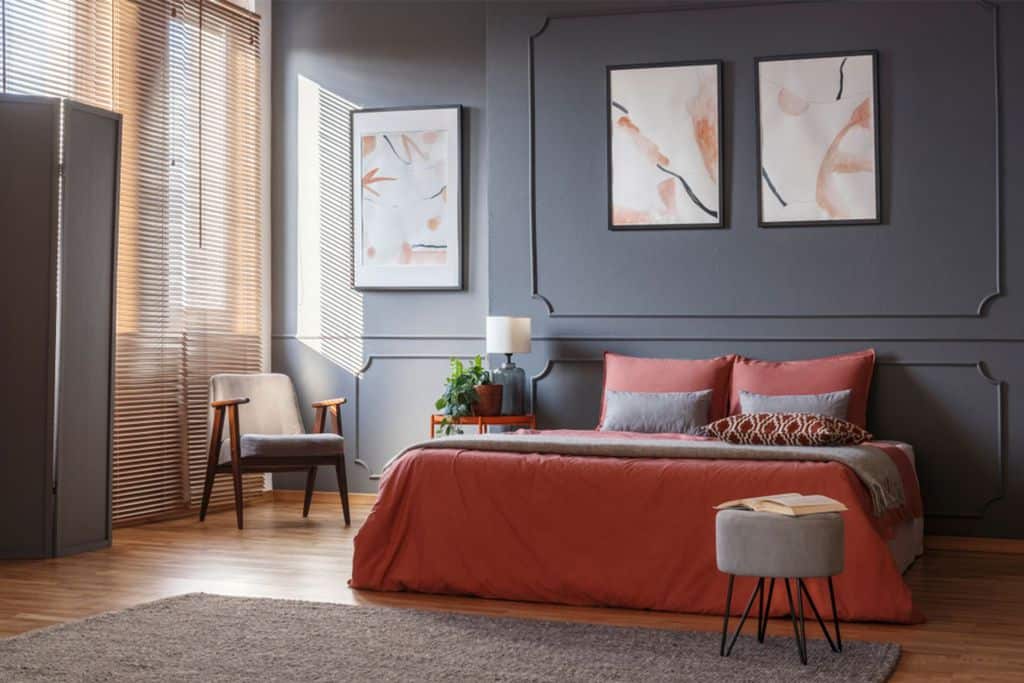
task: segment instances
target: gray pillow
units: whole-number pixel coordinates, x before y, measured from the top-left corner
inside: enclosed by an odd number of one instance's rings
[[[646,392],[606,391],[604,419],[601,427],[601,431],[621,431],[651,433],[695,433],[697,429],[707,424],[713,390],[694,392]]]
[[[757,394],[740,390],[740,401],[741,413],[747,414],[758,413],[801,413],[822,415],[846,420],[847,416],[851,390],[845,390],[819,394],[793,395],[767,395]]]

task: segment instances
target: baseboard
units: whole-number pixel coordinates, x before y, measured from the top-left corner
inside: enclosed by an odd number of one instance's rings
[[[923,538],[926,550],[942,550],[987,553],[1010,554],[1024,554],[1024,539],[986,538],[976,537],[939,536],[927,535]]]
[[[295,501],[302,502],[304,499],[304,490],[280,489],[274,489],[272,498],[276,501]],[[364,505],[371,505],[375,503],[377,499],[377,494],[373,493],[364,493],[350,492],[349,497],[350,503]],[[313,502],[329,502],[340,503],[339,494],[335,491],[315,491],[313,495]]]
[[[169,521],[191,517],[198,519],[199,507],[198,501],[193,507],[188,507],[168,512],[134,518],[127,520],[113,523],[113,529],[125,528],[159,522]],[[274,500],[273,491],[267,490],[260,492],[245,499],[246,506],[271,502]],[[234,503],[231,499],[217,503],[211,503],[208,509],[208,513],[213,513],[234,510]]]

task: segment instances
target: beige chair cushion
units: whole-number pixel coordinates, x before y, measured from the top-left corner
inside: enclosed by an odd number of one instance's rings
[[[343,450],[344,439],[335,433],[316,434],[271,435],[265,434],[244,434],[240,440],[240,452],[243,459],[252,457],[263,458],[284,458],[298,456],[316,456],[339,455]],[[226,438],[222,442],[219,463],[230,463],[230,442]]]

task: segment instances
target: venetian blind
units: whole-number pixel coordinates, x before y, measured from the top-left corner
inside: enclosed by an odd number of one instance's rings
[[[116,524],[183,512],[199,502],[206,456],[209,376],[219,372],[257,372],[263,370],[261,303],[261,245],[259,205],[259,18],[222,0],[3,0],[3,80],[6,91],[67,96],[123,113],[117,297],[117,346],[115,382],[113,514]],[[212,505],[232,500],[230,481],[219,476]],[[249,498],[264,488],[261,475],[248,475],[243,489]]]

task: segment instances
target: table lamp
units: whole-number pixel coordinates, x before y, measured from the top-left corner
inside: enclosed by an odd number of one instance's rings
[[[528,353],[531,349],[531,319],[526,317],[488,316],[486,320],[486,350],[488,354],[504,354],[507,360],[500,368],[492,371],[492,383],[503,385],[502,415],[520,415],[524,413],[525,379],[525,372],[511,361],[514,353]]]

